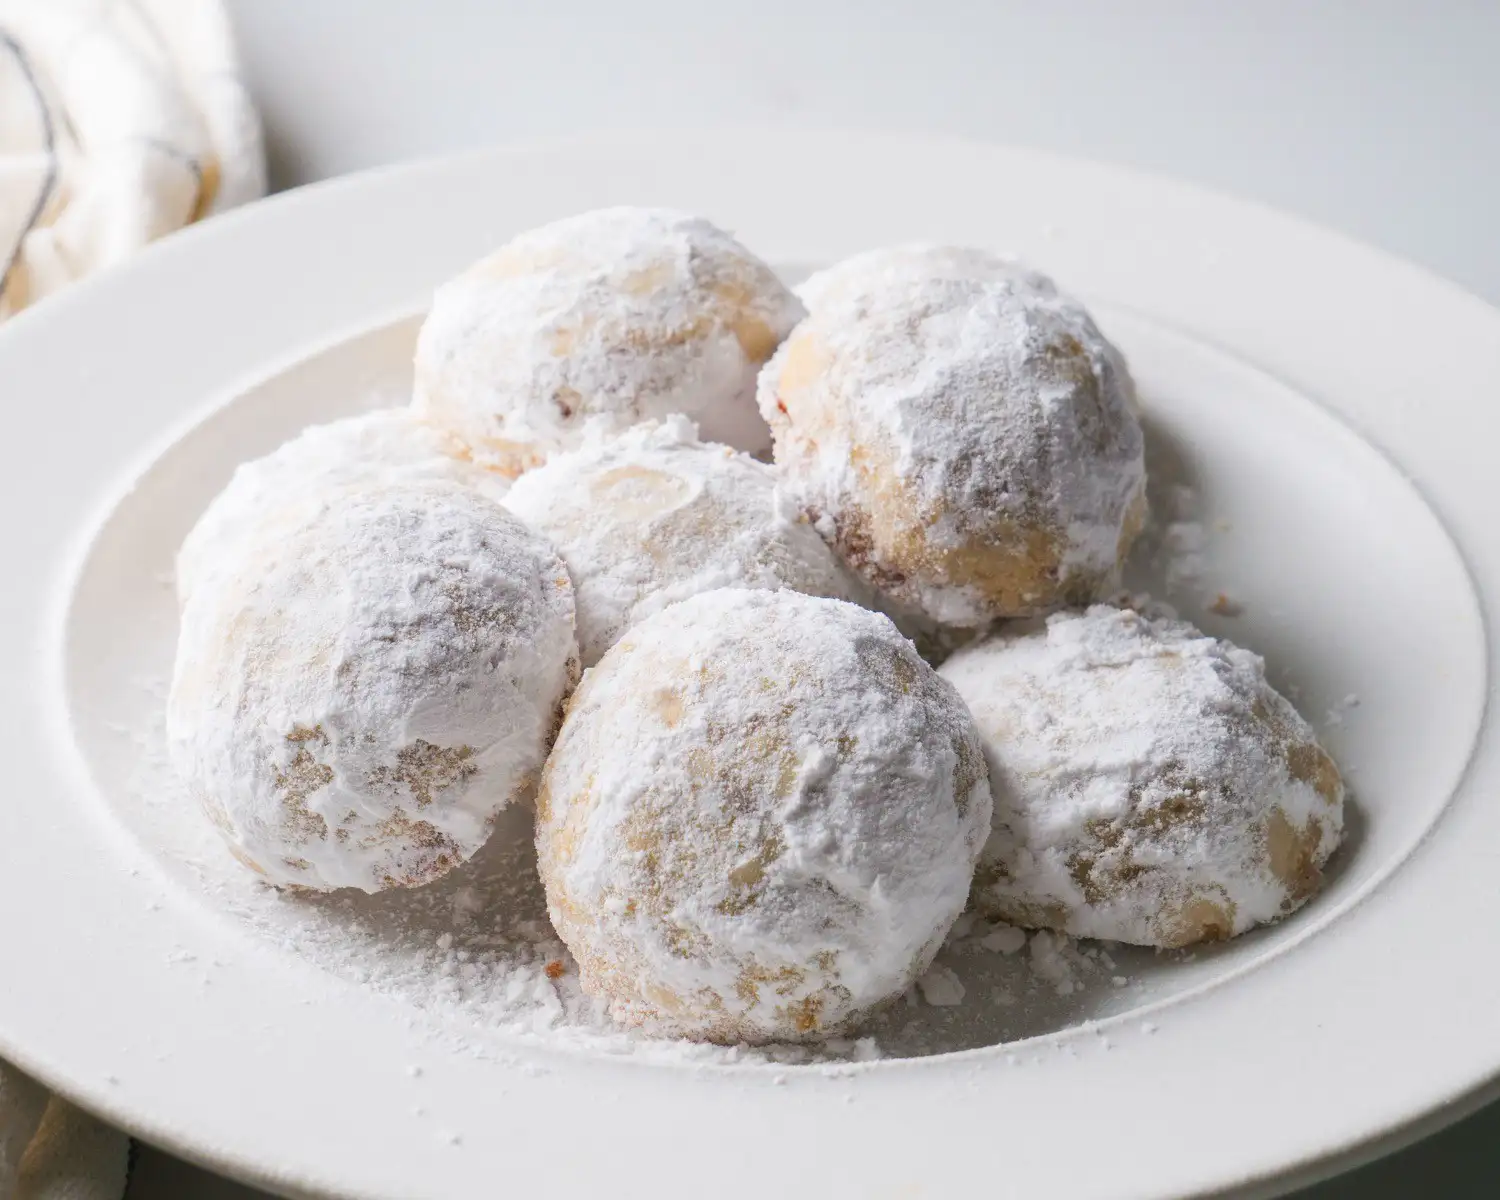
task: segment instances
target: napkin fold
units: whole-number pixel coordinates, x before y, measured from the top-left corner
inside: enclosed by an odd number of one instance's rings
[[[230,25],[221,0],[0,0],[0,321],[86,275],[114,264],[150,241],[206,216],[264,194],[265,172],[260,125],[237,67]],[[129,1150],[128,1137],[59,1099],[10,1065],[0,1062],[0,1200],[119,1200],[125,1188]]]
[[[221,0],[0,0],[0,321],[88,273],[113,264],[156,237],[264,193],[265,170],[259,121],[237,68],[231,28]]]

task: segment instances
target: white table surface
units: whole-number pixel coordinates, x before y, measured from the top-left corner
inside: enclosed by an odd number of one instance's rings
[[[734,4],[701,0],[606,0],[550,5],[503,5],[491,0],[231,0],[251,83],[267,124],[274,183],[284,187],[387,162],[498,143],[605,129],[766,124],[936,132],[1028,144],[1175,175],[1299,213],[1419,262],[1500,305],[1500,4],[1490,0],[1240,0],[765,0]],[[1398,1155],[1306,1192],[1307,1200],[1428,1195],[1453,1200],[1500,1195],[1500,1112],[1497,1107]],[[241,1200],[262,1195],[143,1148],[132,1177],[130,1200]]]

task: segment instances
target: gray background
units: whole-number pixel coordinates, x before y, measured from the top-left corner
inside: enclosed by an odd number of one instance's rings
[[[1176,175],[1302,214],[1423,264],[1500,304],[1500,243],[1492,224],[1500,209],[1500,3],[1454,0],[1401,3],[1177,0],[1010,2],[854,0],[602,0],[542,7],[483,0],[232,0],[251,82],[267,125],[274,183],[287,186],[394,160],[580,131],[768,123],[950,133],[1033,145]],[[1310,1200],[1427,1196],[1456,1200],[1500,1195],[1500,1108],[1494,1108],[1397,1155],[1303,1193]],[[147,1149],[139,1158],[130,1191],[133,1200],[238,1200],[257,1195]]]

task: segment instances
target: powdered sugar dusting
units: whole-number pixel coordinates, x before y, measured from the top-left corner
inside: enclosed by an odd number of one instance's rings
[[[1107,952],[1056,937],[1076,985],[1065,998],[1034,967],[1026,932],[970,914],[958,919],[936,960],[965,988],[958,1005],[931,1005],[914,986],[909,998],[876,1014],[852,1036],[815,1043],[725,1047],[650,1036],[614,1025],[603,1004],[582,993],[576,962],[552,930],[536,868],[530,806],[515,806],[499,815],[491,840],[453,873],[425,887],[368,895],[350,891],[321,894],[278,891],[236,863],[177,777],[167,758],[163,720],[166,679],[144,679],[140,685],[140,720],[114,729],[130,746],[135,766],[123,804],[172,873],[207,906],[287,954],[394,1003],[446,1050],[507,1059],[505,1045],[546,1047],[684,1065],[837,1064],[937,1053],[1051,1032],[1078,1020],[1129,1009],[1140,1002],[1138,978],[1156,968],[1155,957],[1125,946]],[[211,975],[213,964],[177,961],[164,966]]]
[[[387,408],[308,428],[270,454],[239,466],[227,486],[216,496],[185,539],[176,559],[176,577],[179,601],[183,603],[199,581],[218,564],[234,570],[234,549],[260,524],[269,509],[285,505],[292,496],[336,487],[415,479],[446,481],[473,487],[495,501],[504,496],[510,480],[473,464],[462,442],[404,408]]]
[[[852,256],[809,276],[793,290],[812,314],[846,302],[869,290],[887,292],[916,282],[939,279],[985,281],[1017,280],[1039,295],[1056,296],[1056,285],[1046,276],[1025,266],[1017,257],[972,247],[917,242],[873,249]]]

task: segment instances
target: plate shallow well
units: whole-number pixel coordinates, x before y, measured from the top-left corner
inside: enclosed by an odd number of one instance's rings
[[[1500,548],[1471,536],[1485,527],[1475,399],[1500,380],[1500,318],[1441,283],[1290,220],[1162,182],[1012,151],[900,140],[755,135],[825,184],[790,203],[712,139],[617,141],[432,164],[309,190],[186,236],[16,323],[0,337],[0,369],[34,393],[31,452],[7,449],[16,513],[30,481],[38,516],[3,535],[22,584],[5,600],[31,662],[2,695],[12,714],[5,752],[25,801],[0,815],[0,898],[58,896],[29,932],[0,925],[0,943],[36,980],[0,997],[0,1048],[85,1103],[185,1152],[277,1186],[373,1196],[462,1192],[497,1173],[565,1190],[622,1181],[677,1196],[711,1171],[723,1196],[757,1191],[753,1166],[773,1143],[790,1194],[949,1195],[988,1176],[960,1147],[993,1146],[1014,1185],[1088,1195],[1167,1195],[1225,1186],[1266,1187],[1365,1147],[1437,1106],[1471,1100],[1500,1066],[1499,979],[1443,940],[1456,921],[1500,919],[1477,875],[1500,827],[1477,793],[1493,775],[1485,630]],[[821,263],[867,245],[920,236],[1014,248],[1083,296],[1133,365],[1146,416],[1154,521],[1128,579],[1202,626],[1258,651],[1346,771],[1352,794],[1348,835],[1321,896],[1291,920],[1220,947],[1173,955],[1040,938],[1021,951],[977,928],[942,953],[943,986],[920,990],[873,1022],[865,1039],[823,1052],[694,1050],[615,1034],[593,1012],[547,925],[529,860],[529,813],[509,813],[475,863],[419,893],[298,899],[276,895],[235,865],[165,767],[159,726],[177,621],[169,568],[180,538],[235,466],[311,423],[403,399],[424,292],[516,228],[613,201],[669,202],[718,218],[775,263]],[[1388,331],[1418,318],[1450,348],[1438,368]],[[860,197],[899,160],[907,176],[966,184]],[[871,1152],[849,1163],[794,1134],[808,1122]],[[123,998],[74,1036],[75,995],[104,989]],[[1066,1128],[1089,1128],[1091,1155],[1069,1155]],[[314,274],[288,273],[316,247]]]

